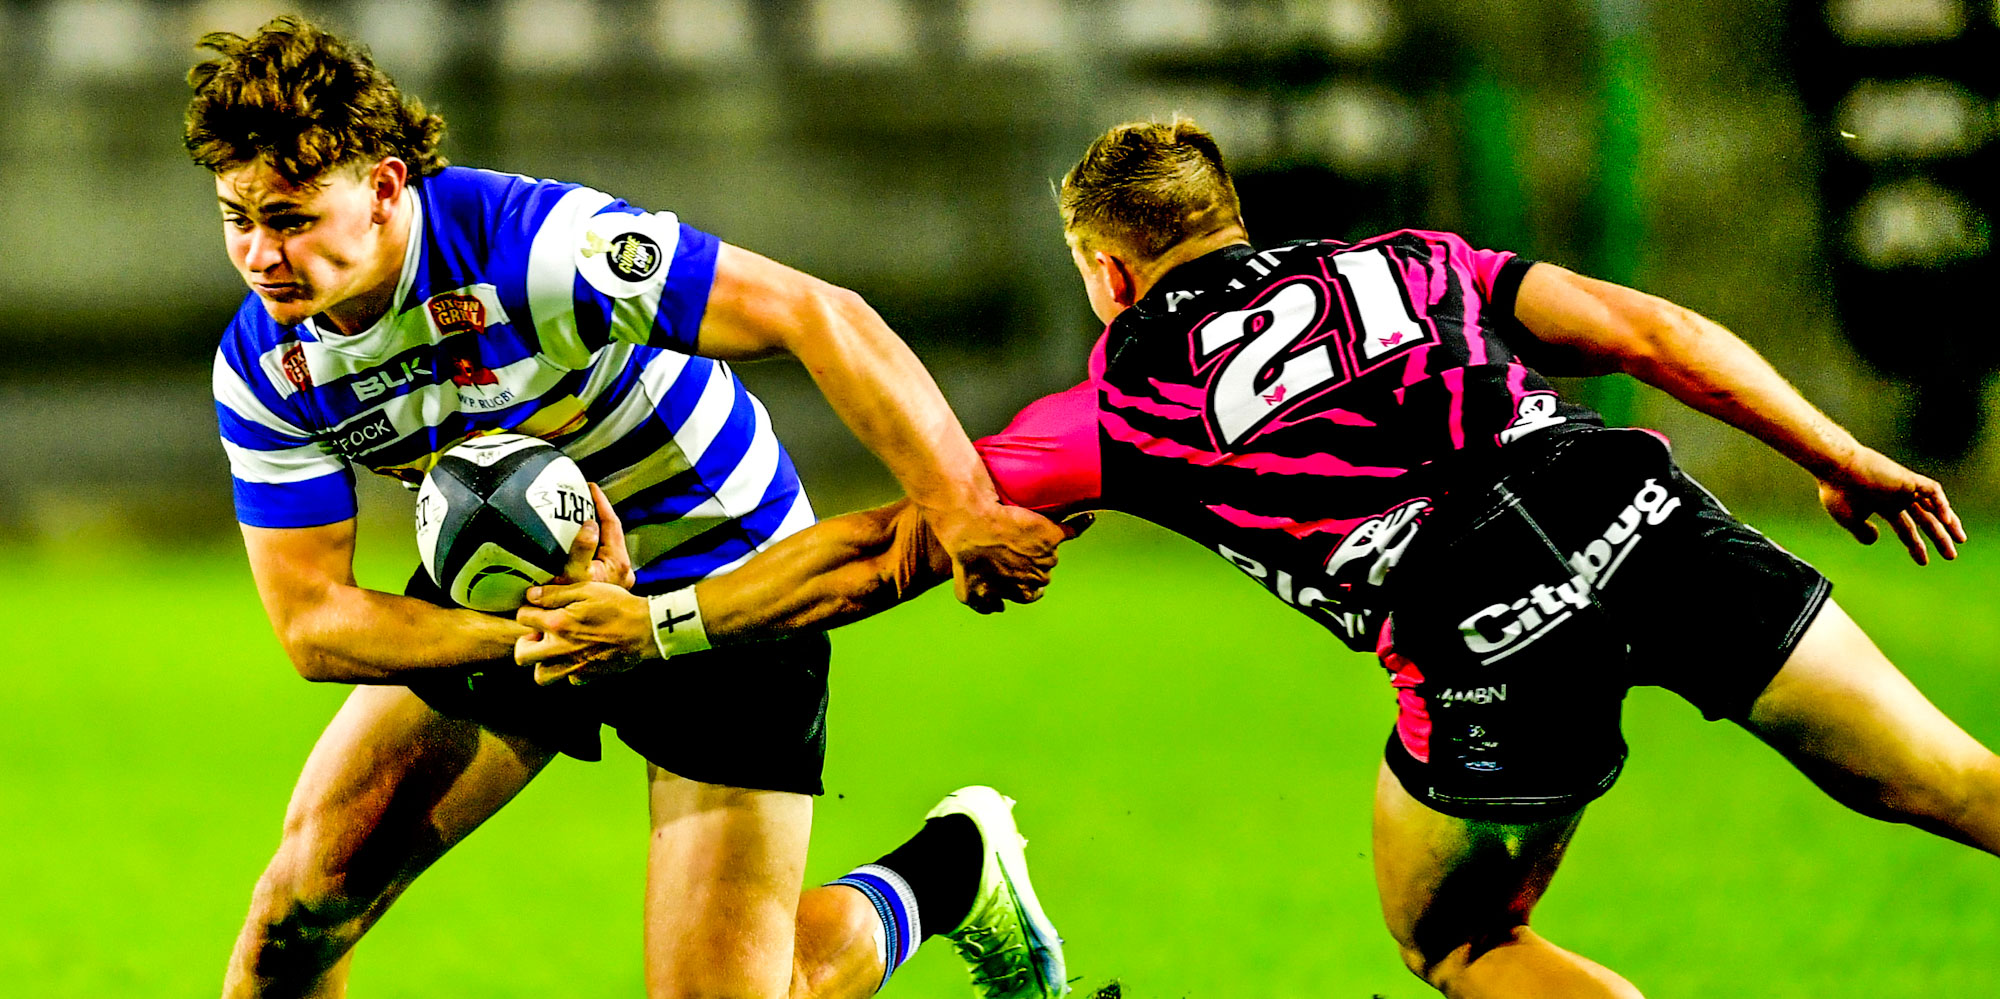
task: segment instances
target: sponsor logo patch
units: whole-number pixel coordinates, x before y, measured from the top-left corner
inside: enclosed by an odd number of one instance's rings
[[[1372,556],[1367,581],[1373,585],[1381,585],[1416,536],[1423,516],[1431,508],[1429,497],[1417,497],[1359,524],[1344,537],[1329,556],[1325,568],[1327,575],[1334,576],[1347,564]]]
[[[286,348],[281,357],[280,368],[287,380],[297,389],[303,391],[311,386],[312,378],[301,344],[293,343]]]
[[[441,336],[448,336],[464,333],[483,334],[487,324],[487,312],[485,304],[476,297],[462,294],[440,294],[429,299],[426,304],[432,320]]]
[[[606,255],[606,263],[613,275],[622,280],[635,283],[646,280],[659,270],[662,255],[660,245],[650,237],[635,231],[626,231],[607,240],[593,232],[586,234],[586,245],[582,252],[586,258],[601,254]]]
[[[373,450],[399,439],[399,435],[388,415],[379,409],[335,428],[328,433],[329,441],[335,449],[350,458],[357,458]]]
[[[1523,395],[1518,404],[1516,416],[1507,427],[1495,435],[1496,443],[1503,445],[1510,443],[1536,431],[1567,422],[1567,418],[1558,414],[1557,395],[1552,392],[1531,392]]]
[[[1491,604],[1463,620],[1459,626],[1465,645],[1486,664],[1505,658],[1544,636],[1591,603],[1592,592],[1604,588],[1642,538],[1641,525],[1660,525],[1680,507],[1680,500],[1650,477],[1609,526],[1581,551],[1573,553],[1567,562],[1571,577],[1561,584],[1536,584],[1527,595],[1509,602]]]
[[[352,384],[357,400],[366,401],[424,377],[430,377],[433,373],[418,360],[407,360],[402,362],[393,370],[386,368],[378,370],[365,377],[356,380]]]

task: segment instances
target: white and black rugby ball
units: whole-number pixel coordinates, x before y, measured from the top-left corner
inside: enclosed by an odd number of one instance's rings
[[[443,452],[420,486],[416,509],[416,537],[424,567],[439,588],[460,606],[487,612],[509,612],[523,604],[527,587],[547,582],[563,569],[569,548],[582,525],[593,516],[593,504],[585,478],[573,460],[556,448],[536,438],[512,433],[472,438]]]

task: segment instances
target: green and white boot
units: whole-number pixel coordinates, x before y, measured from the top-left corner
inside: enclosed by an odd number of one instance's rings
[[[970,786],[954,791],[926,815],[926,819],[962,813],[974,823],[983,839],[984,859],[977,891],[965,921],[943,935],[969,963],[973,983],[987,999],[1057,999],[1069,992],[1060,935],[1040,907],[1028,874],[1024,851],[1026,839],[1020,835],[1012,814],[1015,801],[986,786]]]

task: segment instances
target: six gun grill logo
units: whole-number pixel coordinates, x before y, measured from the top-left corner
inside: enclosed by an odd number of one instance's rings
[[[462,333],[483,334],[487,324],[486,304],[471,295],[453,294],[441,294],[428,299],[427,307],[440,336],[449,336]]]
[[[601,253],[607,255],[606,261],[613,275],[627,282],[640,282],[649,278],[658,270],[662,257],[659,244],[649,237],[634,231],[627,231],[607,241],[593,232],[586,234],[586,244],[581,254],[587,258]]]

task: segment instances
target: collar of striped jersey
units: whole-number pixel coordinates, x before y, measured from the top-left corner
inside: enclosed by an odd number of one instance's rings
[[[1175,292],[1196,291],[1220,283],[1220,275],[1257,253],[1253,246],[1242,242],[1225,246],[1174,267],[1160,278],[1134,308],[1142,314],[1153,315],[1166,313],[1167,295]]]
[[[420,183],[411,183],[406,189],[411,196],[413,207],[407,244],[394,295],[387,311],[368,328],[352,335],[341,334],[318,315],[307,321],[314,338],[330,350],[362,358],[379,360],[385,346],[395,340],[392,334],[398,316],[405,311],[422,266],[426,213]]]

